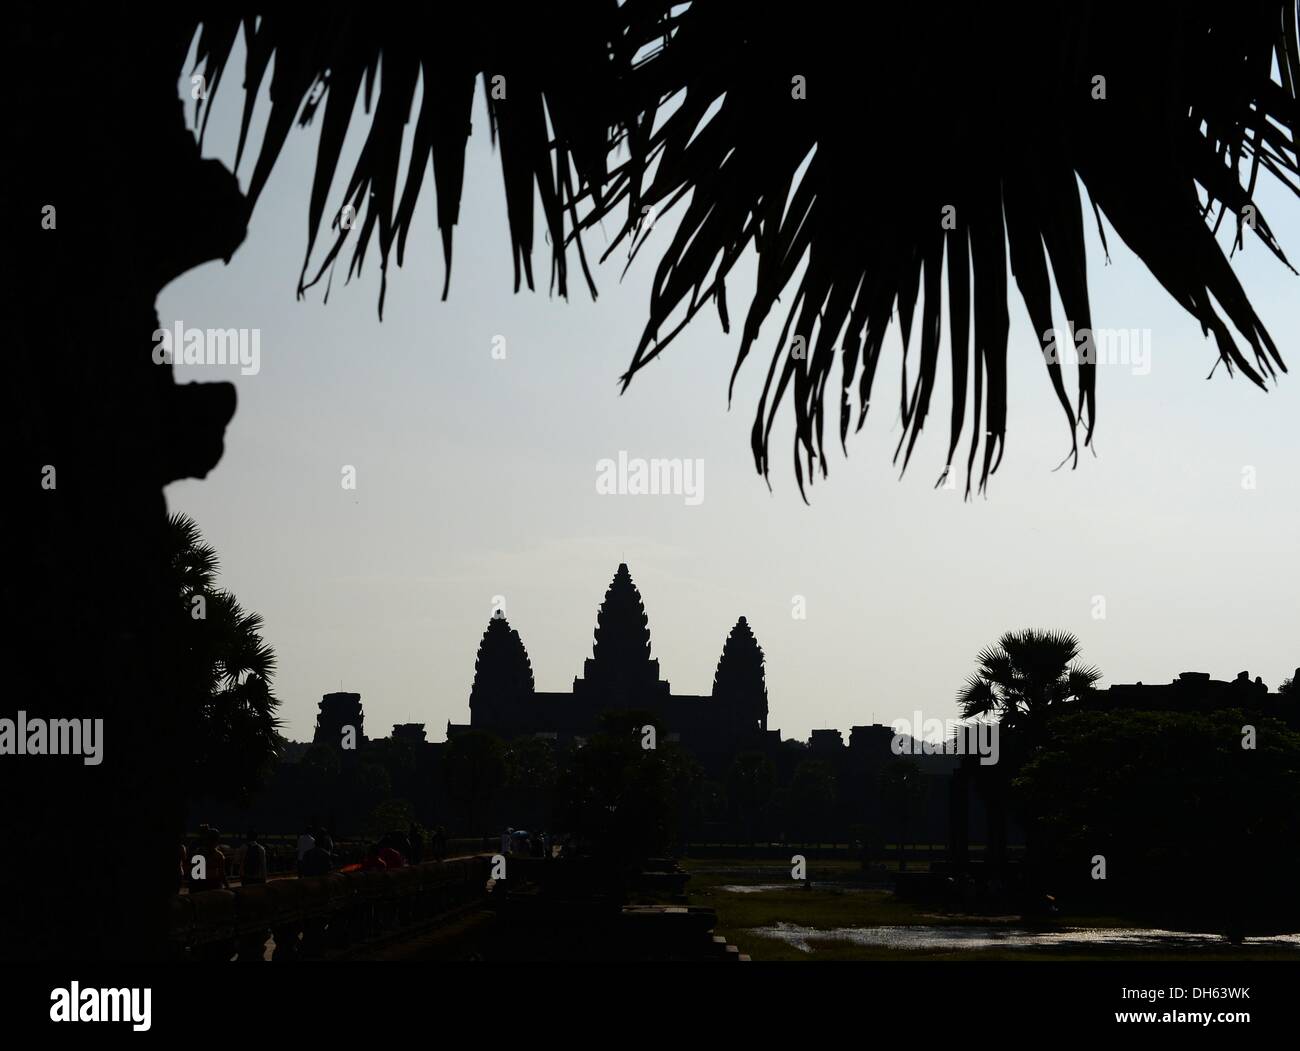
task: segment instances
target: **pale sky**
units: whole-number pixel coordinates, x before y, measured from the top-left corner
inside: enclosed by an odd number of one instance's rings
[[[754,470],[748,443],[752,416],[782,316],[766,326],[727,411],[727,384],[738,342],[707,309],[621,397],[616,388],[644,324],[652,272],[674,224],[662,218],[641,258],[621,281],[622,250],[595,273],[600,295],[593,304],[575,270],[570,301],[548,297],[549,249],[539,226],[534,264],[540,291],[513,295],[504,196],[479,89],[448,302],[428,177],[402,269],[391,266],[384,321],[377,321],[378,255],[372,254],[361,279],[344,286],[348,248],[326,305],[319,287],[297,302],[317,126],[292,134],[233,262],[202,265],[165,288],[158,305],[163,326],[260,328],[261,371],[245,377],[233,366],[176,366],[179,381],[232,380],[240,398],[221,462],[207,479],[168,486],[168,508],[192,515],[221,556],[220,582],[263,617],[279,666],[274,685],[289,738],[309,739],[320,695],[340,688],[361,693],[370,736],[386,736],[394,722],[421,721],[441,741],[447,721],[466,722],[475,653],[497,595],[529,650],[538,690],[567,690],[590,654],[596,610],[619,561],[627,561],[649,613],[654,655],[677,693],[707,693],[727,631],[744,614],[766,653],[771,727],[803,740],[812,728],[956,715],[955,698],[979,651],[1006,630],[1031,627],[1073,630],[1104,682],[1167,682],[1186,669],[1228,679],[1245,668],[1274,688],[1300,663],[1296,522],[1300,520],[1300,281],[1252,239],[1233,265],[1293,372],[1267,394],[1221,369],[1206,383],[1216,350],[1107,228],[1112,263],[1106,266],[1086,202],[1094,325],[1150,330],[1150,373],[1117,364],[1099,368],[1097,454],[1054,473],[1070,442],[1022,302],[1012,283],[1007,452],[985,498],[932,488],[947,449],[947,342],[929,421],[902,481],[890,461],[898,436],[898,330],[878,371],[875,415],[801,502],[790,463],[788,411],[773,438],[772,492]],[[704,460],[703,502],[689,507],[681,496],[598,495],[596,463],[620,454]],[[205,154],[233,164],[243,59],[236,57],[209,125]],[[1300,217],[1293,201],[1269,187],[1258,199],[1289,257],[1300,261]],[[754,275],[751,258],[727,282],[733,322],[743,315]],[[357,117],[326,214],[336,208],[365,124]],[[341,487],[343,466],[356,467],[356,491]],[[246,188],[255,155],[246,155],[238,175]],[[495,336],[505,337],[505,360],[491,356]],[[807,619],[791,615],[801,595]]]

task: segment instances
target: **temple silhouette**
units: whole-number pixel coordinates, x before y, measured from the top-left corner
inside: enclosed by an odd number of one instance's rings
[[[526,646],[502,613],[490,617],[478,651],[469,703],[470,724],[448,724],[447,738],[470,729],[490,732],[505,740],[523,736],[540,736],[561,742],[580,740],[597,732],[603,711],[646,711],[660,720],[669,740],[678,741],[708,766],[720,765],[745,748],[774,748],[780,745],[780,730],[769,729],[763,653],[745,617],[740,617],[723,644],[710,696],[673,693],[669,682],[661,678],[658,660],[652,657],[648,616],[626,563],[620,563],[597,614],[592,653],[569,693],[536,691]]]
[[[345,727],[352,727],[358,747],[366,741],[364,730],[364,712],[360,693],[337,692],[324,695],[318,706],[318,713],[312,740],[313,744],[328,744],[338,747],[343,737]]]
[[[356,830],[379,800],[365,796],[365,781],[354,776],[362,766],[404,757],[405,769],[384,792],[411,802],[419,819],[430,826],[450,820],[460,805],[447,792],[444,763],[453,739],[471,730],[487,732],[507,743],[535,737],[555,743],[557,756],[600,732],[603,712],[643,712],[661,724],[662,738],[691,754],[725,803],[720,808],[694,818],[689,834],[704,843],[738,842],[751,833],[728,798],[733,764],[756,753],[770,761],[773,786],[792,797],[802,770],[819,767],[834,790],[818,804],[821,833],[831,842],[860,842],[874,849],[902,838],[933,845],[945,844],[952,864],[999,857],[1024,846],[1024,828],[988,788],[978,757],[938,751],[897,751],[894,725],[876,723],[811,729],[806,740],[786,739],[770,727],[764,653],[746,618],[740,616],[724,641],[709,695],[675,694],[653,655],[648,616],[627,565],[620,564],[598,610],[591,653],[569,692],[538,692],[525,643],[503,614],[490,617],[477,652],[467,724],[448,723],[446,741],[430,741],[424,723],[394,723],[390,737],[366,735],[362,694],[339,691],[322,695],[311,742],[285,741],[271,783],[249,811],[225,800],[206,797],[194,805],[194,817],[224,827],[294,828],[306,814],[318,813],[331,829]],[[1265,716],[1300,731],[1300,708],[1293,693],[1273,690],[1244,670],[1231,680],[1188,670],[1167,683],[1116,683],[1069,705],[1075,711],[1212,713],[1240,709],[1246,722]],[[483,828],[518,824],[522,813],[529,825],[550,822],[547,794],[532,798],[506,792],[484,804],[479,816]],[[301,760],[324,746],[335,753],[334,795],[321,795],[320,779]],[[777,807],[760,819],[759,836],[799,835],[798,821]],[[886,785],[886,775],[902,761],[918,775],[903,805]],[[355,749],[339,749],[346,728],[352,728]],[[901,702],[937,710],[928,697]],[[900,813],[906,813],[906,836],[900,830]]]

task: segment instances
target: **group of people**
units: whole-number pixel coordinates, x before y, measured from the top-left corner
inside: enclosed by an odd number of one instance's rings
[[[391,869],[419,863],[424,859],[425,843],[424,837],[418,826],[412,823],[406,832],[391,831],[367,847],[360,861],[341,866],[340,871],[347,872]],[[300,836],[297,844],[299,876],[323,876],[336,868],[332,836],[327,831],[310,825]],[[446,837],[444,829],[440,826],[432,833],[430,845],[432,856],[439,860],[445,855]]]
[[[553,855],[553,841],[550,833],[529,831],[506,828],[501,835],[500,849],[502,854],[508,856],[524,856],[550,859]]]
[[[235,868],[242,886],[265,884],[268,877],[268,864],[266,847],[260,842],[256,829],[250,829],[243,844],[230,860],[221,844],[221,830],[203,823],[199,828],[199,844],[192,854],[183,842],[179,847],[177,889],[187,885],[191,892],[226,888],[234,873],[228,872],[231,867]]]
[[[327,875],[334,867],[335,844],[332,836],[327,828],[310,823],[299,836],[296,847],[297,872],[300,877]]]
[[[255,828],[250,829],[243,844],[232,853],[222,846],[220,829],[202,823],[198,834],[199,844],[191,852],[183,842],[179,847],[176,890],[186,887],[192,892],[228,888],[230,880],[237,877],[242,886],[265,884],[269,876],[268,853]],[[392,831],[367,847],[360,861],[344,865],[330,830],[311,819],[299,836],[296,845],[297,874],[301,877],[322,876],[336,870],[347,872],[394,868],[421,863],[425,854],[425,836],[413,822],[406,832]],[[431,859],[442,860],[446,853],[446,831],[439,825],[429,837],[428,852]]]

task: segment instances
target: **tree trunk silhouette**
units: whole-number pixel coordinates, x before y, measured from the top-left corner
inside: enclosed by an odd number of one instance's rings
[[[969,784],[970,778],[968,757],[963,756],[957,769],[953,771],[949,784],[949,801],[950,863],[954,873],[962,873],[967,870],[969,858]]]
[[[230,384],[175,385],[170,365],[153,363],[156,295],[167,282],[204,260],[228,256],[244,237],[246,209],[235,178],[216,162],[203,162],[185,121],[175,85],[190,40],[182,20],[142,9],[88,8],[73,15],[53,5],[22,6],[17,22],[17,150],[11,161],[18,201],[6,248],[6,283],[15,293],[12,399],[6,413],[15,506],[6,517],[5,637],[13,648],[7,717],[103,719],[101,764],[87,767],[77,757],[27,756],[0,763],[0,840],[8,849],[0,873],[0,907],[11,919],[0,952],[6,958],[156,959],[165,949],[167,897],[177,883],[179,840],[187,796],[202,788],[181,783],[177,670],[166,626],[164,573],[165,483],[206,474],[217,463],[236,398]]]
[[[1004,782],[999,777],[991,776],[986,779],[986,792],[985,799],[987,822],[987,841],[986,854],[989,866],[1000,875],[1007,861],[1006,848],[1006,806]]]

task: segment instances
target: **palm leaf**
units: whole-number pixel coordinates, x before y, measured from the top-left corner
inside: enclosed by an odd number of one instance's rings
[[[976,674],[968,678],[965,686],[958,696],[957,702],[963,718],[994,713],[999,709],[998,699],[991,686],[986,680]]]
[[[946,256],[952,384],[946,478],[971,412],[966,491],[985,486],[1005,453],[1007,433],[1008,252],[1012,275],[1039,337],[1051,326],[1053,285],[1071,329],[1091,330],[1080,182],[1100,225],[1102,214],[1168,292],[1214,339],[1218,361],[1262,386],[1284,363],[1213,236],[1226,215],[1235,216],[1239,249],[1246,225],[1285,264],[1285,258],[1255,200],[1261,172],[1300,195],[1300,56],[1294,3],[1261,1],[1227,7],[1202,0],[1131,5],[1112,0],[999,7],[947,3],[870,9],[864,33],[848,31],[842,5],[813,1],[789,15],[698,0],[685,8],[658,0],[587,0],[561,18],[542,6],[512,8],[507,26],[496,9],[364,9],[333,2],[255,19],[202,12],[198,57],[213,95],[241,30],[248,48],[242,150],[256,93],[273,61],[271,109],[248,191],[254,203],[293,125],[326,108],[308,209],[308,249],[299,292],[330,271],[353,230],[357,233],[348,275],[356,274],[375,239],[383,278],[395,242],[399,266],[428,163],[433,167],[439,229],[449,278],[474,78],[505,85],[505,98],[488,93],[490,129],[500,148],[516,288],[533,285],[534,200],[551,246],[551,288],[565,296],[570,243],[587,271],[581,232],[616,218],[612,251],[626,239],[633,257],[653,242],[659,252],[645,326],[623,378],[624,387],[710,302],[729,331],[726,279],[749,248],[758,254],[757,280],[739,335],[736,369],[749,357],[762,324],[793,285],[756,411],[751,442],[757,470],[769,476],[771,433],[783,405],[794,411],[794,468],[800,486],[827,472],[824,401],[838,362],[840,443],[866,418],[887,332],[897,314],[906,347],[923,293],[918,354],[905,351],[899,399],[904,470],[926,419],[939,367],[942,271]],[[366,139],[343,196],[360,222],[333,221],[336,238],[310,281],[306,275],[350,117],[360,97],[370,115]],[[1048,361],[1046,375],[1067,422],[1072,462],[1095,428],[1096,364],[1081,362],[1072,399],[1060,364]],[[681,213],[667,242],[643,222],[648,208]],[[414,113],[415,125],[400,191],[404,133]]]

